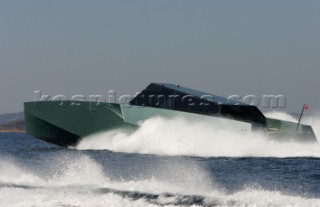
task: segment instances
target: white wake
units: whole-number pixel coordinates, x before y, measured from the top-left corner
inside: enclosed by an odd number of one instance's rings
[[[239,157],[320,157],[320,144],[314,143],[284,142],[286,143],[276,142],[267,138],[260,134],[250,134],[252,133],[242,134],[236,133],[217,128],[205,122],[198,122],[187,120],[180,118],[166,119],[159,117],[154,117],[143,122],[139,128],[135,131],[125,131],[120,129],[96,134],[86,137],[78,144],[77,149],[105,149],[118,152],[137,153],[149,154],[168,155],[204,156],[205,157],[216,156]],[[303,123],[311,124],[318,138],[320,138],[320,116],[311,116],[304,119]],[[285,113],[272,112],[265,115],[269,117],[279,118],[295,122],[295,118]]]
[[[49,171],[49,175],[44,176],[39,174],[39,171],[32,169],[27,169],[17,162],[8,158],[4,158],[0,160],[0,206],[14,207],[19,206],[30,207],[39,206],[43,207],[68,206],[117,206],[121,207],[126,206],[140,207],[149,206],[176,206],[176,201],[181,201],[183,207],[183,195],[190,195],[200,196],[204,198],[204,202],[201,206],[299,206],[303,207],[316,206],[320,206],[320,200],[317,199],[295,196],[278,191],[270,191],[255,187],[248,187],[233,193],[227,193],[222,189],[214,185],[214,181],[206,174],[206,170],[195,164],[187,163],[183,161],[174,163],[169,166],[158,166],[157,173],[162,174],[161,178],[155,178],[151,175],[138,180],[122,181],[112,181],[103,170],[101,165],[87,155],[78,155],[77,157],[57,156],[50,163],[50,167],[55,166],[56,170]],[[156,198],[143,197],[138,199],[132,199],[129,192],[161,195]],[[112,189],[115,192],[105,193],[98,190],[103,188]],[[166,197],[165,194],[171,194],[171,197]],[[196,203],[190,206],[199,206]]]

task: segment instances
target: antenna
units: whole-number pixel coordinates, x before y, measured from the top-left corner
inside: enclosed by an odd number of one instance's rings
[[[304,110],[306,110],[310,107],[306,104],[304,104],[300,115],[299,120],[297,124],[296,131],[297,133],[300,123]]]

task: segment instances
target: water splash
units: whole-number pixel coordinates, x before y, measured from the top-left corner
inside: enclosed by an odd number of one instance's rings
[[[298,119],[291,115],[284,112],[274,111],[270,111],[272,112],[268,112],[264,114],[266,117],[278,119],[292,122],[298,122]]]
[[[166,119],[159,117],[154,117],[144,121],[136,131],[130,131],[116,130],[92,135],[83,139],[76,148],[79,149],[105,149],[118,152],[137,153],[147,154],[170,155],[202,156],[206,157],[215,156],[238,157],[320,157],[320,145],[316,143],[308,143],[288,142],[282,143],[271,140],[261,134],[253,134],[251,133],[243,134],[227,131],[223,129],[215,127],[206,122],[196,122],[177,117],[172,119]],[[319,116],[313,116],[304,122],[312,125],[318,138],[320,137],[320,128],[318,128],[320,121]],[[281,118],[286,120],[295,121],[295,118],[285,113],[272,112],[266,115],[276,118]]]
[[[103,167],[93,159],[86,155],[75,156],[77,157],[62,156],[58,156],[60,163],[53,160],[52,165],[56,165],[56,171],[51,172],[52,175],[50,179],[39,174],[31,169],[26,169],[14,161],[8,159],[0,160],[0,205],[12,207],[17,206],[45,206],[49,207],[58,206],[134,206],[138,207],[149,206],[258,206],[320,206],[320,199],[307,198],[291,195],[278,191],[270,191],[255,187],[248,187],[233,193],[227,193],[218,187],[211,184],[212,179],[208,179],[204,169],[196,165],[191,165],[187,162],[174,162],[169,165],[161,165],[155,170],[162,175],[157,178],[147,177],[145,179],[124,181],[114,181],[110,180],[106,173],[102,171]],[[14,179],[16,175],[20,175],[19,179]],[[88,169],[91,169],[89,174]]]

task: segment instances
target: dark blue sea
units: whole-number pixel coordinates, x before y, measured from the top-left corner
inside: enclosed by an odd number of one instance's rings
[[[320,206],[320,159],[318,155],[302,156],[298,154],[282,157],[278,154],[267,156],[242,156],[238,153],[234,156],[222,156],[221,153],[217,156],[187,155],[173,155],[162,153],[155,154],[136,152],[114,152],[104,149],[90,149],[64,148],[52,145],[22,133],[0,133],[0,206],[19,206],[23,207],[34,206],[70,207],[85,206],[228,206]],[[235,147],[230,146],[230,151]],[[291,149],[288,149],[290,155]]]

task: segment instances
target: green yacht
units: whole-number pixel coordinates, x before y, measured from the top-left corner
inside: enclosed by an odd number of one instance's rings
[[[44,101],[24,102],[24,108],[27,134],[28,133],[35,137],[50,143],[66,147],[75,145],[83,138],[91,134],[104,131],[127,128],[134,129],[138,127],[140,123],[152,117],[157,116],[166,118],[181,117],[195,121],[199,120],[208,122],[215,127],[234,131],[240,133],[262,133],[274,140],[285,141],[317,142],[316,137],[311,126],[276,119],[266,118],[263,114],[257,107],[211,94],[173,84],[157,83],[151,83],[128,103],[123,104],[115,103],[84,101]]]

